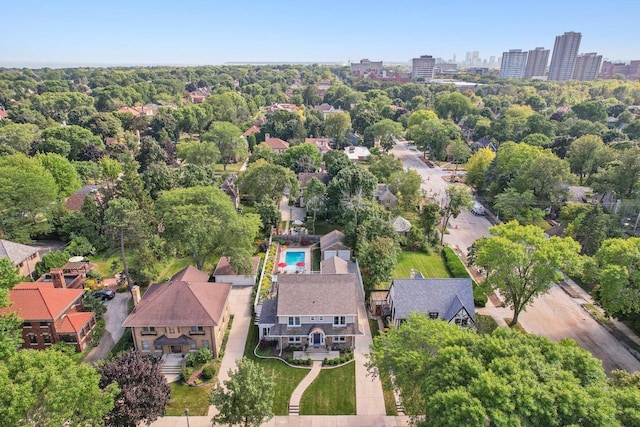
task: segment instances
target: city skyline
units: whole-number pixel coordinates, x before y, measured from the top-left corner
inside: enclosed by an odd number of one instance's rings
[[[319,5],[284,0],[274,4],[243,0],[235,2],[215,2],[193,1],[165,4],[143,0],[134,3],[117,0],[106,2],[87,2],[72,0],[53,2],[27,0],[4,5],[0,21],[3,31],[3,45],[0,66],[199,65],[214,65],[235,62],[356,62],[363,58],[390,63],[410,63],[411,59],[426,54],[447,61],[455,56],[461,62],[467,52],[479,52],[481,58],[499,57],[504,52],[513,49],[528,51],[537,47],[552,48],[555,37],[569,31],[582,32],[581,52],[598,52],[606,60],[633,60],[640,56],[640,50],[632,44],[640,38],[640,28],[633,21],[640,11],[640,3],[627,1],[615,8],[596,0],[540,1],[530,5],[516,7],[504,0],[492,1],[482,5],[466,0],[454,0],[447,3],[410,1],[400,4],[383,3],[374,5],[364,1],[342,2],[329,0]]]

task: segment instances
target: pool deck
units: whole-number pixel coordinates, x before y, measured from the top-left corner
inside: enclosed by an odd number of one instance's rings
[[[296,265],[288,266],[283,268],[279,268],[279,274],[294,274],[298,271],[303,271],[308,274],[311,273],[311,266],[312,262],[311,257],[311,247],[287,247],[287,249],[281,252],[279,262],[285,262],[287,252],[305,252],[305,263],[304,270],[300,270],[300,267],[294,266]]]

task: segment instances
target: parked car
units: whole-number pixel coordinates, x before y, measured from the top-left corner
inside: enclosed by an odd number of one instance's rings
[[[474,206],[471,210],[471,211],[474,215],[481,216],[485,215],[485,210],[483,206],[480,203],[476,202],[475,201]]]
[[[114,298],[116,293],[112,290],[104,289],[101,290],[99,290],[92,293],[92,296],[96,298],[100,298],[103,300],[110,300]]]

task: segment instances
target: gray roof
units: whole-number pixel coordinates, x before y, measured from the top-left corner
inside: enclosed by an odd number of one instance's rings
[[[320,270],[322,274],[347,274],[350,272],[348,262],[336,256],[321,261],[320,266]]]
[[[391,220],[391,225],[394,230],[395,231],[399,233],[406,232],[410,230],[411,228],[411,223],[406,219],[401,216],[398,216]]]
[[[6,240],[0,239],[0,258],[7,257],[12,263],[15,266],[21,263],[28,258],[37,252],[38,248],[13,242]]]
[[[339,244],[344,247],[343,240],[344,242],[345,235],[341,232],[337,230],[334,230],[324,235],[320,239],[320,247],[322,252],[328,249],[337,244]]]
[[[390,292],[393,296],[393,305],[395,309],[395,317],[401,319],[407,318],[409,313],[414,312],[426,314],[430,312],[439,312],[439,318],[450,321],[461,308],[465,308],[469,315],[475,318],[472,282],[470,278],[436,279],[419,279],[394,279]]]
[[[337,315],[357,315],[357,298],[359,287],[357,276],[353,274],[298,274],[294,275],[278,275],[278,289],[277,316],[295,316],[318,315],[328,316]]]
[[[276,309],[277,307],[277,298],[263,300],[262,307],[260,314],[260,324],[273,324],[277,323]]]

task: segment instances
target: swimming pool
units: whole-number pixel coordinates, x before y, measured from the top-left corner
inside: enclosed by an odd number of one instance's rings
[[[287,251],[285,255],[285,263],[289,266],[296,266],[297,263],[301,262],[305,263],[305,252],[303,251]]]

